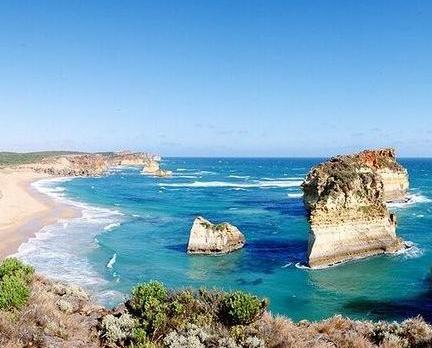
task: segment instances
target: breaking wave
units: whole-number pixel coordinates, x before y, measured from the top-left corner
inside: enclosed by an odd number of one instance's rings
[[[429,198],[421,194],[417,193],[413,194],[410,194],[407,196],[408,200],[401,202],[391,202],[386,205],[390,208],[404,208],[417,204],[424,203],[428,203],[432,202],[432,199]]]
[[[112,268],[115,263],[117,258],[117,254],[115,252],[114,254],[107,264],[106,267],[110,269],[112,269]]]
[[[76,207],[81,210],[81,216],[68,219],[63,219],[54,224],[45,226],[26,242],[20,246],[15,256],[35,267],[37,271],[51,278],[66,282],[77,284],[89,290],[101,301],[117,298],[119,293],[110,292],[106,290],[110,283],[98,273],[87,256],[95,249],[99,247],[96,236],[105,228],[109,226],[119,225],[123,218],[123,214],[116,210],[98,207],[70,199],[66,195],[64,189],[59,191],[58,186],[61,182],[72,180],[69,178],[54,178],[56,179],[41,180],[31,184],[40,192],[46,194],[60,203]]]
[[[159,183],[158,186],[173,187],[194,187],[198,188],[213,187],[228,187],[245,188],[276,187],[298,187],[303,181],[279,180],[273,181],[258,181],[247,183],[239,183],[216,181],[211,181],[205,182],[195,181],[191,183]]]

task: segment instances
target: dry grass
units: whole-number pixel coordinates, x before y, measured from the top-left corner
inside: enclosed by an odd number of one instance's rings
[[[66,290],[68,288],[58,283],[54,283],[36,275],[32,285],[32,293],[26,307],[20,311],[6,312],[0,312],[0,347],[32,347],[90,347],[100,347],[97,330],[98,319],[105,313],[101,308],[93,306],[82,294]],[[61,305],[67,303],[67,310]]]
[[[266,312],[256,321],[249,325],[241,325],[229,327],[220,322],[215,321],[210,325],[214,303],[220,300],[221,293],[202,290],[198,299],[192,297],[188,290],[178,294],[175,298],[189,301],[188,311],[204,311],[209,314],[208,318],[195,317],[195,324],[189,323],[189,317],[184,318],[188,323],[180,321],[177,327],[158,339],[157,346],[148,341],[146,347],[162,347],[164,342],[170,348],[170,342],[176,342],[175,347],[191,348],[187,345],[178,345],[179,342],[191,342],[204,335],[211,338],[206,340],[210,347],[254,348],[263,346],[255,343],[265,343],[265,347],[272,348],[370,348],[374,347],[389,348],[423,348],[432,347],[432,327],[419,317],[399,323],[356,321],[339,316],[316,322],[303,321],[296,323],[282,316],[274,316]],[[93,304],[86,294],[78,288],[50,281],[36,275],[33,280],[31,296],[26,306],[21,311],[0,311],[0,347],[5,348],[36,347],[92,348],[108,346],[106,342],[100,337],[101,319],[108,314],[119,316],[121,311],[109,311]],[[127,309],[123,305],[123,312]]]

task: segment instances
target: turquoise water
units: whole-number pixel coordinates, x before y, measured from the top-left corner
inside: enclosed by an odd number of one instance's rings
[[[162,281],[170,287],[216,287],[226,289],[243,289],[270,299],[271,311],[287,315],[294,319],[318,319],[340,313],[355,318],[386,319],[400,319],[420,313],[430,320],[432,316],[429,273],[432,262],[432,201],[432,160],[402,160],[410,174],[412,203],[390,207],[397,213],[399,222],[398,233],[402,238],[415,244],[410,251],[401,255],[380,256],[344,264],[333,268],[311,271],[298,266],[304,261],[307,246],[308,228],[299,185],[310,167],[318,163],[322,159],[220,159],[168,158],[161,165],[175,174],[172,178],[155,178],[143,175],[135,168],[115,168],[106,176],[98,178],[78,178],[68,181],[61,180],[37,183],[37,187],[55,198],[82,207],[84,216],[46,227],[32,240],[20,247],[19,256],[35,265],[40,271],[57,278],[80,283],[91,291],[104,303],[113,305],[121,300],[137,282],[155,279]],[[237,226],[246,236],[247,244],[242,250],[223,256],[188,256],[185,251],[191,224],[198,214],[216,222],[227,221]]]

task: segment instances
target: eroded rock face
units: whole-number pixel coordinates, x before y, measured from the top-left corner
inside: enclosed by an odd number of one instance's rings
[[[238,229],[238,228],[228,223],[214,224],[202,217],[197,217],[194,221],[190,233],[187,251],[190,254],[215,254],[228,253],[243,247],[245,243],[245,237]]]
[[[407,170],[397,162],[394,149],[383,149],[381,150],[367,150],[358,154],[359,160],[369,167],[375,170],[382,180],[384,188],[384,201],[388,202],[393,201],[402,201],[406,199],[406,195],[409,187],[409,179]]]
[[[136,166],[144,168],[148,168],[148,170],[153,172],[162,171],[159,166],[160,157],[152,154],[142,153],[118,152],[120,153],[86,154],[79,154],[59,156],[46,158],[37,163],[21,166],[42,173],[58,176],[95,176],[104,174],[109,168],[117,166]]]
[[[396,217],[388,211],[385,202],[389,199],[404,199],[408,185],[408,178],[406,170],[396,162],[393,150],[379,150],[375,151],[365,151],[355,155],[335,157],[315,167],[310,171],[302,185],[305,205],[308,209],[311,227],[308,250],[308,262],[310,267],[323,267],[352,259],[384,253],[394,252],[405,248],[405,244],[396,235]]]

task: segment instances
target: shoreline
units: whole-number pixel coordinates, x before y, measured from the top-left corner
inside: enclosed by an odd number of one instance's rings
[[[44,227],[52,224],[62,219],[68,219],[81,216],[81,210],[75,207],[59,202],[37,190],[32,184],[40,180],[47,179],[56,178],[48,175],[42,175],[29,170],[25,170],[6,168],[0,170],[0,238],[2,242],[0,245],[0,260],[16,253],[21,245],[26,242]]]

